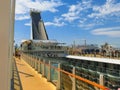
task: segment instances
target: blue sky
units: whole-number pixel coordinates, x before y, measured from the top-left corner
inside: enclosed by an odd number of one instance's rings
[[[56,39],[57,41],[67,43],[67,45],[68,45],[72,44],[75,39],[77,45],[78,44],[84,44],[84,40],[88,41],[87,42],[87,44],[98,44],[100,45],[106,42],[107,42],[112,45],[118,47],[120,47],[120,0],[16,0],[15,23],[15,42],[19,44],[23,40],[30,39],[30,35],[31,25],[30,23],[31,21],[29,13],[31,7],[40,11],[41,11],[41,15],[44,22],[49,39]]]

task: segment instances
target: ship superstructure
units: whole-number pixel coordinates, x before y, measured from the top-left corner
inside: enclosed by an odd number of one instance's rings
[[[31,27],[32,31],[31,36],[32,34],[31,38],[34,40],[48,40],[48,36],[46,32],[46,31],[43,20],[42,19],[40,13],[41,12],[33,9],[30,10],[30,14],[32,21],[32,29]]]
[[[97,84],[104,86],[111,89],[112,90],[118,90],[116,89],[120,88],[120,60],[103,58],[87,57],[83,56],[67,55],[67,49],[64,43],[60,43],[55,40],[48,40],[47,35],[47,33],[45,34],[46,30],[42,28],[43,26],[37,26],[38,22],[40,21],[37,19],[41,19],[40,13],[37,12],[37,14],[35,14],[39,18],[35,19],[32,18],[32,22],[33,22],[37,23],[37,24],[32,23],[34,28],[31,30],[33,30],[32,34],[33,36],[33,40],[27,40],[21,43],[21,49],[23,56],[37,58],[37,61],[40,60],[46,64],[52,63],[57,64],[59,63],[61,69],[68,72],[69,73],[71,73],[80,77],[80,78],[87,79],[86,82],[76,79],[74,79],[68,75],[65,74],[61,72],[59,74],[61,79],[56,82],[56,80],[52,80],[56,83],[59,81],[60,86],[61,90],[72,90],[73,86],[75,89],[73,90],[101,90],[93,86]],[[87,80],[91,81],[96,84],[91,85],[87,83],[86,84]],[[46,68],[43,68],[42,72],[45,74],[44,72],[48,73]],[[42,29],[39,29],[41,33],[41,34],[40,34],[38,32],[36,35],[36,31],[39,30],[36,28],[40,28]],[[47,37],[45,38],[41,35],[42,33],[44,35]],[[34,14],[32,15],[34,18]],[[47,73],[45,76],[47,77]],[[35,65],[39,66],[36,64],[35,64]],[[38,40],[36,39],[39,38]],[[32,62],[34,62],[33,60]],[[45,66],[44,64],[43,66]],[[57,77],[57,74],[56,75]]]
[[[40,55],[38,56],[51,57],[64,57],[66,53],[66,47],[63,45],[66,43],[58,43],[57,41],[53,40],[27,40],[23,42],[22,42],[21,46],[21,50],[24,52],[28,52],[29,51],[35,53],[36,52],[40,52],[38,54]]]

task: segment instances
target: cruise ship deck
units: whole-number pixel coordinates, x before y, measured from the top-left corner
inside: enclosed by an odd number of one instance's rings
[[[16,70],[17,73],[13,75],[15,76],[13,77],[16,78],[15,80],[14,78],[14,85],[14,90],[56,90],[56,87],[51,83],[47,81],[48,80],[43,77],[42,76],[42,75],[37,72],[31,67],[22,59],[21,60],[17,58],[15,58],[15,65],[17,69],[16,68],[17,72]],[[17,79],[18,78],[19,76],[19,79]]]
[[[63,41],[65,41],[61,39],[67,39],[68,43],[70,43],[74,36],[73,35],[77,35],[79,39],[83,36],[77,34],[80,34],[78,33],[74,34],[71,32],[73,28],[73,25],[70,24],[68,28],[69,31],[64,31],[67,33],[66,34],[63,32],[59,33],[58,31],[59,35],[55,35],[60,36],[61,40],[53,40],[58,38],[55,38],[57,37],[53,35],[54,37],[49,39],[45,26],[42,17],[41,19],[40,11],[34,9],[34,8],[30,10],[30,13],[32,21],[31,20],[31,25],[28,25],[27,22],[21,23],[16,21],[16,17],[17,13],[14,12],[18,9],[15,9],[15,1],[15,0],[8,0],[2,0],[2,3],[0,3],[1,8],[0,9],[1,13],[0,14],[2,18],[1,17],[0,26],[0,39],[1,43],[0,48],[0,90],[120,90],[120,60],[116,60],[120,58],[120,53],[119,49],[113,48],[106,43],[106,44],[101,46],[101,48],[87,48],[86,40],[82,40],[85,41],[85,45],[80,49],[76,48],[77,44],[74,40],[72,47],[59,42],[58,41]],[[23,31],[27,29],[28,28],[23,28],[23,24],[25,27],[27,23],[27,26],[31,26],[31,38],[29,38],[29,40],[22,40],[22,42],[21,43],[21,39],[28,39],[29,34],[29,31]],[[59,2],[51,0],[50,2],[54,3],[53,7],[55,7],[63,5]],[[19,3],[24,3],[22,6],[23,10],[25,8],[23,11],[29,10],[30,9],[26,9],[25,4],[23,1],[17,0],[16,1],[20,1],[21,2]],[[28,13],[29,11],[25,12],[27,13],[21,13],[22,15],[22,19],[24,16],[27,20],[28,18]],[[58,18],[55,18],[56,20],[53,19],[53,23],[55,23],[59,24],[59,21],[63,24],[64,24],[61,20],[57,20]],[[70,30],[71,34],[71,36],[69,33],[69,39],[64,37],[64,35],[68,35],[68,34]],[[105,27],[109,34],[109,30],[112,31],[110,28]],[[91,39],[95,40],[92,38],[88,38],[89,42],[92,44]],[[106,2],[104,6],[109,2],[107,1],[112,2],[110,0],[106,0]],[[46,14],[48,19],[51,15]],[[114,27],[117,32],[119,28]],[[29,4],[27,1],[27,5],[32,5],[33,3]],[[33,2],[37,2],[37,0],[33,1],[34,0],[30,0]],[[111,5],[115,5],[115,3],[111,3]],[[50,32],[54,33],[54,30],[50,31]],[[17,57],[13,59],[13,55]],[[97,42],[100,39],[96,38]],[[18,56],[21,56],[21,59],[18,58]],[[58,30],[59,28],[55,28],[55,30]],[[13,31],[18,31],[17,34],[15,34],[17,33]],[[66,26],[64,29],[68,30],[67,29]],[[101,39],[101,42],[105,41],[103,40]],[[108,39],[108,42],[112,40]],[[102,57],[108,57],[103,59]],[[93,56],[95,57],[90,57],[88,56]],[[82,32],[81,32],[82,35],[84,33]],[[81,5],[79,6],[83,6],[85,5]],[[50,10],[51,8],[49,8],[49,12]],[[21,18],[19,18],[20,20],[21,22]],[[17,22],[17,24],[15,23],[13,22]],[[104,28],[102,27],[100,26],[100,28]],[[79,56],[75,56],[75,55],[79,55]],[[115,59],[111,59],[111,57],[113,58]],[[52,9],[57,10],[53,8],[52,8]],[[15,44],[18,43],[19,45]],[[72,26],[72,28],[69,27]],[[50,0],[45,0],[48,1]],[[120,3],[116,4],[117,5]],[[46,4],[45,7],[47,6]],[[111,25],[113,24],[108,24]],[[87,34],[89,37],[88,33]],[[106,41],[107,39],[104,40]],[[98,56],[99,58],[96,57]],[[27,14],[27,18],[26,17]]]

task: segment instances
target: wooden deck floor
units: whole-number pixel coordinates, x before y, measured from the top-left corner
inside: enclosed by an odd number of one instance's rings
[[[39,74],[31,67],[23,60],[19,60],[18,58],[15,58],[15,60],[18,71],[20,78],[20,79],[22,86],[23,90],[56,90],[56,88],[52,83],[48,82],[47,81],[46,79]]]

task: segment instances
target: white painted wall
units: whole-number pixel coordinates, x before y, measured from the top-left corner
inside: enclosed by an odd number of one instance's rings
[[[13,49],[12,47],[13,43],[12,40],[13,42],[13,32],[14,32],[13,28],[14,24],[13,25],[14,21],[13,19],[14,17],[14,1],[12,0],[1,0],[0,3],[0,90],[10,90],[11,84],[11,64],[12,56],[11,58]]]

